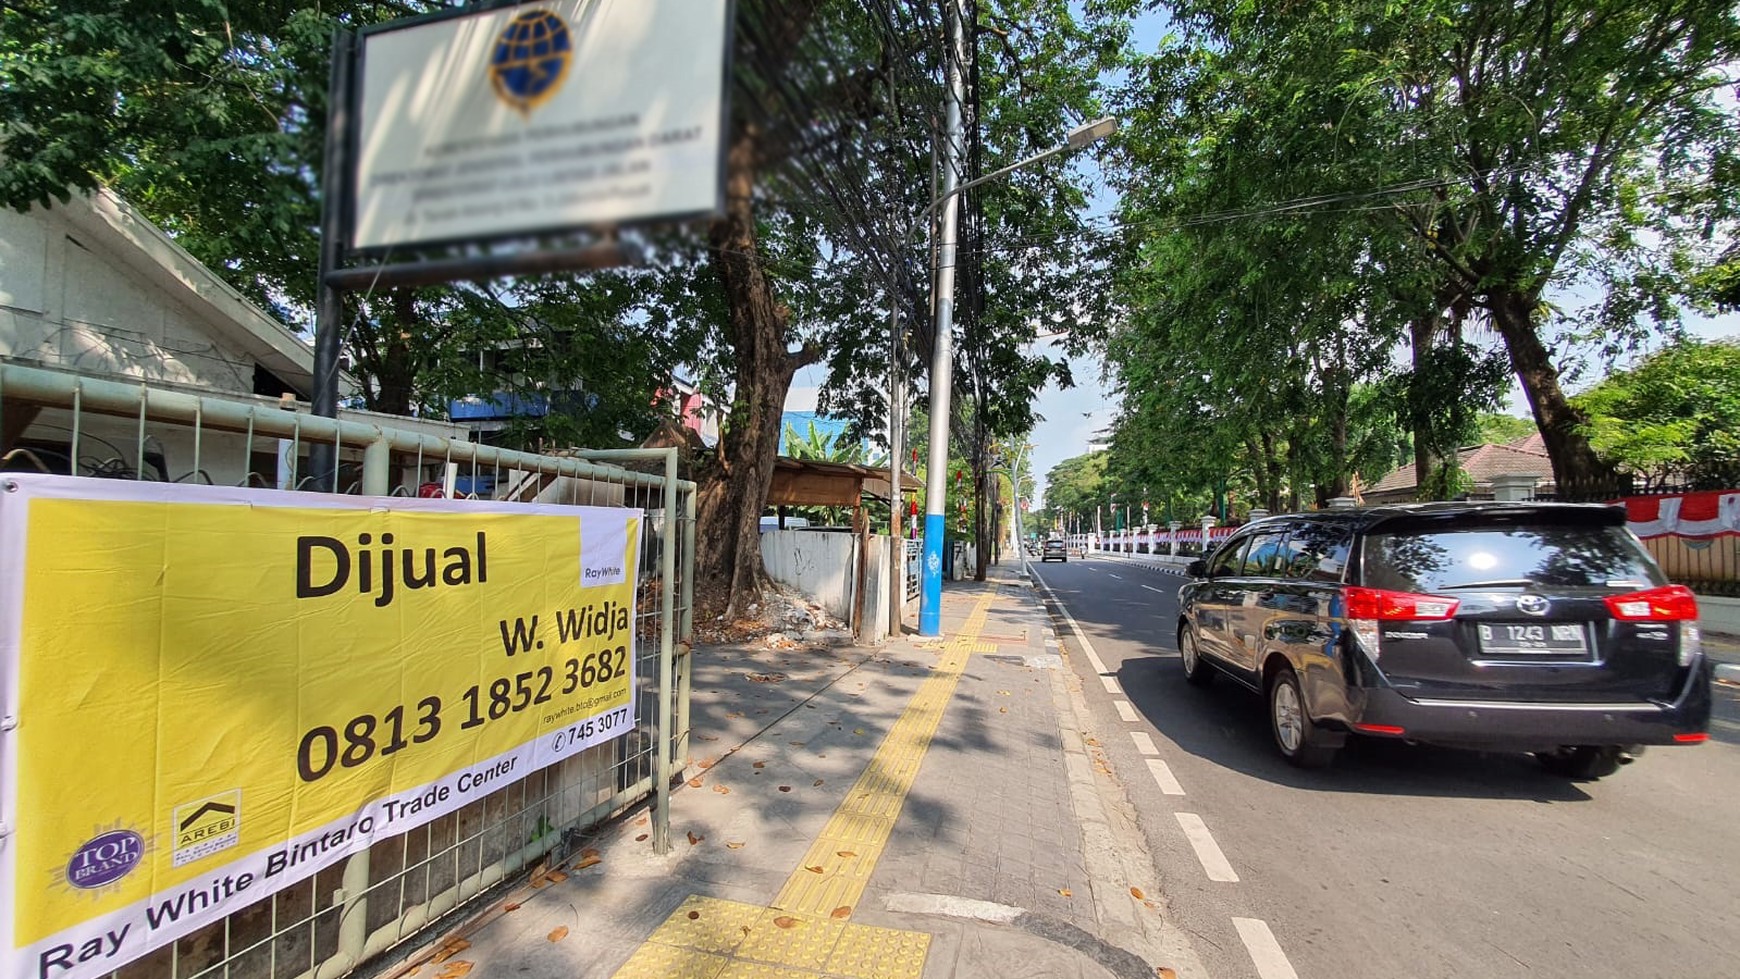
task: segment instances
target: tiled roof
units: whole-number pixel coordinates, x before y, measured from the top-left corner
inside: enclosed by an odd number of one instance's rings
[[[1493,476],[1502,475],[1531,475],[1540,480],[1543,487],[1552,482],[1553,474],[1550,460],[1545,452],[1520,448],[1516,445],[1488,444],[1461,449],[1458,453],[1459,465],[1472,479],[1477,489],[1489,488]],[[1414,465],[1410,463],[1391,471],[1364,492],[1371,495],[1413,490],[1417,484]]]
[[[1505,444],[1512,448],[1545,455],[1547,452],[1542,435],[1538,431],[1520,439]]]

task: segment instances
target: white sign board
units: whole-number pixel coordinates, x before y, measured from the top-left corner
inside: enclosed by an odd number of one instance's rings
[[[363,34],[351,246],[362,250],[417,243],[459,242],[716,212],[720,207],[729,0],[548,0]]]

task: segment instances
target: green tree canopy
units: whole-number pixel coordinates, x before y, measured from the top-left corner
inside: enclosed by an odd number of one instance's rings
[[[1628,370],[1616,371],[1573,400],[1587,414],[1591,441],[1615,466],[1642,477],[1646,484],[1685,484],[1698,489],[1729,489],[1740,487],[1740,341],[1731,339],[1714,342],[1682,340],[1653,353]]]

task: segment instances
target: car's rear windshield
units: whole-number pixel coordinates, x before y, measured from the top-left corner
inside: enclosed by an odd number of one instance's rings
[[[1412,592],[1432,592],[1462,588],[1521,586],[1525,584],[1580,587],[1597,586],[1627,587],[1664,584],[1665,580],[1625,529],[1609,526],[1572,525],[1568,526],[1471,528],[1450,530],[1414,530],[1373,534],[1366,539],[1362,553],[1361,580],[1369,587]]]

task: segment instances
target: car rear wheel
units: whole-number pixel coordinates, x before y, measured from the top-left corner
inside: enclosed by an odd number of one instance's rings
[[[1289,763],[1302,768],[1323,768],[1334,759],[1336,749],[1319,744],[1316,730],[1305,707],[1296,675],[1290,668],[1283,667],[1272,676],[1268,690],[1269,713],[1272,733],[1277,749]]]
[[[1193,629],[1187,625],[1179,632],[1179,648],[1185,676],[1189,683],[1199,686],[1206,686],[1213,680],[1213,669],[1203,661],[1197,647]]]
[[[1551,774],[1567,778],[1591,780],[1598,779],[1615,773],[1622,763],[1622,751],[1618,746],[1576,745],[1559,747],[1556,751],[1536,753],[1536,757],[1544,768]]]

